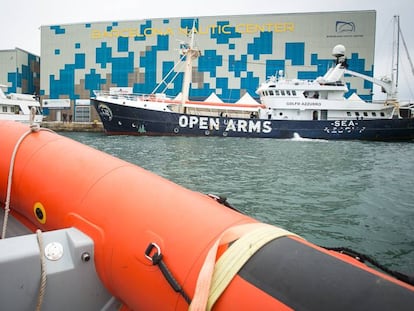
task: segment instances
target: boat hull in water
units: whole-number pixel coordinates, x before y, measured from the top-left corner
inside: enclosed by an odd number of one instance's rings
[[[219,116],[211,116],[193,115],[180,113],[159,111],[137,107],[125,106],[108,102],[103,102],[97,99],[92,99],[94,105],[102,120],[105,132],[109,135],[153,135],[176,136],[209,136],[290,139],[298,135],[303,138],[334,140],[356,140],[405,141],[414,139],[414,118],[372,119],[327,120],[272,120],[253,118],[248,119],[242,118],[231,118]]]
[[[13,151],[20,140],[14,163],[10,204],[13,216],[33,232],[38,228],[44,231],[73,227],[90,237],[94,244],[93,260],[99,277],[106,289],[123,304],[122,310],[188,310],[191,301],[190,310],[205,310],[205,297],[209,297],[207,305],[216,310],[411,310],[414,303],[414,287],[371,268],[351,257],[321,248],[283,229],[267,225],[224,205],[210,196],[189,190],[141,168],[44,129],[21,138],[29,130],[26,126],[13,122],[0,122],[0,143],[2,155],[0,159],[0,203],[5,205],[9,172]],[[218,291],[209,292],[236,262],[240,265],[214,302],[209,301]],[[207,293],[202,290],[208,265],[209,259],[213,258],[214,272],[210,286],[206,286]],[[167,279],[161,265],[167,267],[172,278]],[[239,258],[249,255],[241,264]],[[4,299],[18,299],[18,297],[4,297]],[[38,295],[24,292],[24,295]]]

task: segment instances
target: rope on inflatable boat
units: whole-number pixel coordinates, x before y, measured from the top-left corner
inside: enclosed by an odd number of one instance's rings
[[[1,237],[3,240],[6,236],[6,232],[8,220],[10,209],[11,186],[12,185],[13,173],[16,155],[19,147],[22,141],[29,135],[33,132],[40,130],[38,129],[31,129],[23,134],[19,139],[16,144],[14,148],[10,162],[8,179],[6,196],[5,207],[5,211],[3,225]]]
[[[43,130],[53,132],[53,130],[40,128],[39,124],[35,123],[34,122],[35,109],[33,106],[31,112],[30,129],[21,136],[17,142],[14,148],[11,158],[9,168],[9,173],[8,177],[6,197],[4,210],[5,210],[2,232],[0,238],[4,239],[6,237],[6,233],[8,221],[8,218],[10,210],[11,186],[12,186],[13,174],[14,167],[16,155],[19,148],[22,142],[26,137],[32,133],[39,132],[37,131]]]
[[[298,236],[288,231],[269,225],[261,223],[252,223],[231,227],[225,230],[210,249],[207,255],[204,263],[200,271],[196,286],[195,293],[189,309],[191,311],[199,311],[210,310],[231,281],[238,272],[249,259],[263,246],[267,243],[275,239],[285,236]],[[235,241],[223,254],[216,263],[215,260],[218,248],[221,245],[227,244]]]
[[[145,251],[145,257],[151,261],[153,265],[158,265],[162,273],[168,282],[174,290],[176,292],[180,293],[187,303],[190,304],[191,300],[182,287],[175,278],[163,260],[162,261],[163,256],[160,247],[155,243],[150,243]]]
[[[333,251],[339,252],[339,253],[347,255],[363,263],[368,262],[377,268],[385,272],[399,280],[414,286],[414,276],[410,276],[399,272],[394,270],[392,270],[379,263],[374,259],[364,254],[358,252],[346,247],[327,247],[321,246],[322,248]]]
[[[47,275],[46,270],[46,263],[44,253],[42,231],[39,229],[36,231],[40,254],[41,268],[41,275],[39,293],[36,307],[36,311],[40,311],[41,309],[46,288]]]

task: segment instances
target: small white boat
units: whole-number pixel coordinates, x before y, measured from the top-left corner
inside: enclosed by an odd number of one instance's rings
[[[4,85],[0,85],[0,120],[7,120],[16,121],[24,123],[30,123],[31,111],[33,108],[34,112],[34,119],[32,122],[40,124],[42,122],[43,118],[41,106],[38,97],[34,95],[13,93],[5,94],[2,88],[7,87]]]

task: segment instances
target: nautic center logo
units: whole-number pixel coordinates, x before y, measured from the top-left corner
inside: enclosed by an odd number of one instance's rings
[[[356,27],[354,22],[344,21],[336,21],[336,32],[338,33],[351,32],[355,32],[356,28]]]

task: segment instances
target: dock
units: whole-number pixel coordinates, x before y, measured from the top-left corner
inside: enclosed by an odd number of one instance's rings
[[[103,127],[102,122],[95,121],[93,122],[73,122],[51,121],[44,121],[41,123],[41,127],[50,129],[56,132],[66,132],[102,132],[104,131]]]

